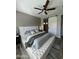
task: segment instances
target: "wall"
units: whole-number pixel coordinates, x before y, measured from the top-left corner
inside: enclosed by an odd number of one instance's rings
[[[57,36],[56,37],[60,38],[61,36],[61,15],[57,15],[59,16],[51,17],[48,19],[49,26],[49,30],[48,31],[53,34]]]
[[[18,32],[18,27],[21,26],[36,26],[41,25],[41,21],[40,18],[35,17],[27,14],[16,11],[16,27],[17,27],[16,31]]]
[[[58,15],[57,18],[57,32],[56,36],[60,38],[61,36],[61,15]]]
[[[53,34],[56,35],[57,33],[57,17],[50,17],[48,20],[48,25],[49,23],[48,27],[49,27],[48,31]]]

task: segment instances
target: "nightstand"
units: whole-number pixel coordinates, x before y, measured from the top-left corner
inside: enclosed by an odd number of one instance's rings
[[[16,44],[21,44],[21,39],[20,35],[16,35]]]

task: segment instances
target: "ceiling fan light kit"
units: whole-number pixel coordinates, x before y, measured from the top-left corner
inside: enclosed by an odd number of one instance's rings
[[[41,10],[42,11],[37,14],[41,14],[43,12],[47,15],[48,14],[47,11],[54,10],[57,8],[51,8],[47,9],[48,5],[50,1],[48,0],[47,0],[45,4],[44,6],[43,4],[43,9],[39,8],[34,7],[36,8],[33,9]]]

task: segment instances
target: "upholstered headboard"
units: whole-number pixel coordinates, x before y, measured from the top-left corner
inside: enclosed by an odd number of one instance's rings
[[[23,27],[25,26],[20,26],[19,29],[20,35],[22,35],[26,32],[25,31],[33,30],[34,29],[38,29],[38,26],[31,26]]]

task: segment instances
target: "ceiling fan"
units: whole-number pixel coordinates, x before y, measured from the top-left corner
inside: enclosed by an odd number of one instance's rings
[[[33,9],[41,10],[42,11],[37,14],[41,14],[44,10],[44,12],[46,15],[48,14],[47,11],[54,10],[57,8],[51,8],[47,9],[47,7],[50,1],[48,0],[47,0],[45,4],[44,6],[43,4],[43,9],[39,8],[34,7],[36,8]]]

